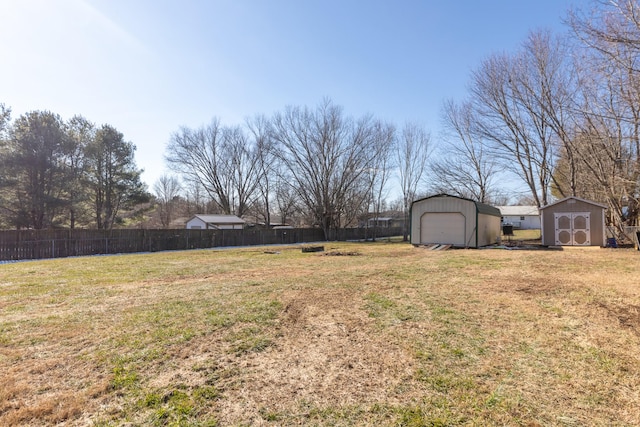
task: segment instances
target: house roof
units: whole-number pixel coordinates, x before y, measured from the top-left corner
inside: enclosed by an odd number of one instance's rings
[[[540,208],[540,210],[543,210],[548,208],[559,204],[571,199],[579,201],[600,207],[604,208],[602,209],[606,209],[609,207],[606,205],[602,204],[592,201],[584,199],[574,196],[570,196],[565,198],[564,198],[553,203],[547,205]]]
[[[244,224],[247,222],[242,219],[234,215],[215,215],[201,214],[197,214],[190,219],[197,218],[208,224]]]
[[[537,206],[497,206],[503,216],[539,216],[539,210]]]

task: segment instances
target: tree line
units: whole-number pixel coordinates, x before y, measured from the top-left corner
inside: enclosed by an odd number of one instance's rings
[[[124,136],[115,128],[106,124],[98,126],[78,115],[65,122],[59,115],[46,111],[34,111],[24,114],[11,123],[10,109],[0,103],[0,227],[5,228],[27,228],[40,229],[60,227],[91,227],[101,229],[109,229],[122,222],[122,214],[149,201],[150,196],[140,178],[141,172],[136,166],[134,158],[135,146],[124,140]]]
[[[275,223],[320,227],[328,237],[331,230],[357,225],[360,216],[372,211],[380,212],[387,207],[389,181],[396,167],[400,169],[402,201],[396,208],[408,214],[409,205],[417,193],[426,171],[431,137],[423,127],[407,123],[399,134],[394,126],[368,115],[358,118],[349,116],[329,99],[325,99],[316,108],[290,107],[272,117],[256,116],[241,126],[226,126],[217,117],[207,125],[196,128],[182,127],[171,135],[166,150],[166,162],[174,174],[165,174],[154,183],[151,195],[140,179],[141,171],[136,166],[134,156],[135,146],[111,125],[97,126],[79,115],[65,122],[59,115],[45,111],[31,111],[11,122],[9,109],[2,105],[2,132],[0,136],[0,222],[3,228],[23,228],[90,227],[104,229],[131,224],[169,228],[176,217],[201,213],[234,214],[265,226],[275,224],[272,215],[278,215]]]
[[[590,10],[570,10],[565,20],[568,33],[559,35],[548,31],[532,31],[516,52],[494,54],[484,59],[472,73],[467,98],[461,102],[448,101],[444,104],[443,115],[447,131],[443,144],[449,155],[433,164],[433,174],[444,188],[482,201],[490,200],[497,190],[496,181],[502,170],[508,170],[527,187],[532,204],[542,206],[562,197],[576,196],[607,204],[610,223],[622,231],[625,225],[637,225],[639,212],[640,181],[640,69],[637,64],[640,52],[640,4],[635,0],[592,1]]]
[[[640,75],[637,61],[640,51],[639,1],[593,0],[589,10],[571,10],[565,18],[567,34],[533,30],[516,51],[489,55],[472,71],[465,100],[444,102],[442,109],[443,132],[434,144],[427,128],[410,123],[398,128],[371,115],[352,117],[328,98],[315,107],[289,106],[269,117],[258,114],[241,125],[225,125],[218,117],[200,127],[181,127],[170,136],[164,157],[170,171],[153,184],[153,196],[146,192],[133,158],[135,147],[110,125],[96,126],[79,116],[65,122],[51,112],[32,112],[11,123],[8,109],[2,106],[0,118],[0,198],[0,224],[5,227],[93,226],[106,229],[124,221],[126,216],[167,228],[178,215],[219,212],[253,218],[257,224],[293,223],[321,227],[324,231],[356,224],[359,218],[391,208],[408,214],[411,201],[426,194],[447,193],[491,204],[505,204],[510,199],[504,184],[510,179],[527,187],[525,202],[542,206],[562,197],[577,196],[607,204],[610,223],[622,230],[625,225],[637,225],[640,208]],[[388,197],[393,182],[400,192],[396,200]]]
[[[425,129],[413,124],[406,124],[399,137],[394,126],[367,115],[357,118],[346,115],[341,107],[326,98],[315,108],[290,106],[270,117],[257,116],[246,121],[245,126],[223,126],[218,118],[209,124],[196,129],[183,127],[172,135],[166,151],[166,163],[180,177],[179,181],[193,191],[199,191],[215,204],[215,210],[223,213],[254,217],[266,225],[273,224],[271,213],[278,212],[277,223],[288,223],[297,215],[305,224],[322,228],[327,236],[333,230],[357,224],[358,216],[368,212],[381,212],[385,200],[390,177],[396,167],[404,178],[401,189],[406,202],[413,198],[425,173],[430,138]],[[159,182],[156,191],[163,209],[168,212],[176,194],[169,193],[168,188],[178,189],[178,179],[164,176]]]

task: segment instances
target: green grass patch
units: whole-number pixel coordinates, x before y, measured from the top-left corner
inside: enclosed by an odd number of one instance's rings
[[[250,327],[242,329],[236,333],[230,334],[227,338],[231,343],[230,351],[238,356],[246,353],[257,352],[261,352],[273,345],[273,340],[264,334],[262,328]]]
[[[416,320],[422,315],[422,311],[411,302],[408,304],[403,301],[398,302],[378,293],[372,292],[365,295],[365,309],[370,317],[377,319],[382,324],[391,325],[407,321]]]
[[[140,417],[145,425],[158,426],[217,426],[219,422],[214,418],[201,416],[205,411],[201,409],[214,405],[221,395],[214,387],[206,386],[190,390],[186,388],[177,388],[164,393],[159,390],[147,392],[139,401],[137,407],[144,416]]]

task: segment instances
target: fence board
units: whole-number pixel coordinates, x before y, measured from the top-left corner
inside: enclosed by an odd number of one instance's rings
[[[300,229],[255,229],[233,230],[192,230],[182,229],[162,230],[130,229],[104,230],[71,229],[57,230],[10,230],[0,231],[0,261],[51,258],[105,254],[164,251],[169,250],[204,249],[203,248],[304,243],[324,240],[324,235],[321,229],[302,228]],[[374,230],[370,228],[353,228],[332,231],[331,240],[358,240],[398,235],[402,234],[401,228],[381,228]]]

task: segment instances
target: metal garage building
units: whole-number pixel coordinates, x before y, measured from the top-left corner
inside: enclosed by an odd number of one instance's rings
[[[499,241],[501,230],[501,215],[500,210],[489,205],[454,196],[441,194],[414,201],[411,206],[411,243],[415,245],[438,244],[448,244],[458,247],[468,247],[475,248],[490,245]]]
[[[601,204],[576,197],[569,197],[540,208],[542,231],[542,244],[549,246],[605,246],[606,241],[605,214],[606,205]]]

